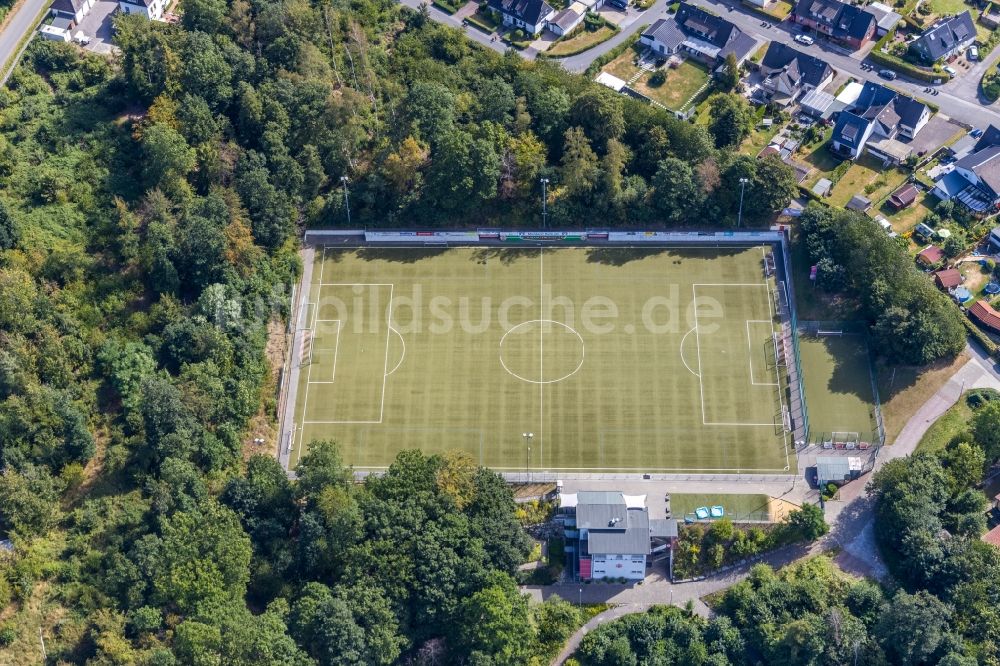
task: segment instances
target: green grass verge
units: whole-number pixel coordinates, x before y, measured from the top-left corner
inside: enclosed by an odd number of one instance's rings
[[[693,516],[696,508],[720,505],[724,507],[726,517],[736,522],[751,520],[769,521],[770,515],[769,505],[770,497],[765,494],[733,494],[713,493],[705,494],[671,493],[671,510],[673,517],[680,520],[689,515]]]
[[[941,451],[955,437],[968,430],[972,412],[963,395],[958,402],[933,423],[921,439],[917,446],[917,451]]]
[[[552,58],[564,58],[582,53],[614,37],[620,30],[616,27],[611,27],[604,25],[594,31],[584,30],[568,39],[558,41],[540,56]]]

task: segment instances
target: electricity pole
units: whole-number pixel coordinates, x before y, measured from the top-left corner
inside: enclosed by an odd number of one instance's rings
[[[741,228],[742,214],[744,193],[745,189],[745,185],[749,182],[747,178],[740,178],[739,181],[741,185],[740,203],[739,206],[738,221],[737,228]]]
[[[349,180],[347,176],[343,174],[340,179],[343,185],[344,193],[344,198],[347,217],[348,229],[351,225],[351,216],[349,203],[348,188],[348,184]]]
[[[550,182],[548,178],[541,178],[540,181],[542,185],[542,215],[543,229],[545,229],[547,225],[547,184]]]
[[[530,484],[530,453],[531,449],[530,444],[534,436],[534,434],[530,432],[526,432],[522,435],[525,441],[526,445],[526,479]]]

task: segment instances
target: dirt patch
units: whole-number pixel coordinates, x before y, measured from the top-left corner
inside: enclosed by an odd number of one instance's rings
[[[768,508],[771,522],[782,522],[788,515],[792,511],[802,507],[794,503],[779,498],[769,497]]]
[[[959,270],[963,277],[964,281],[963,285],[974,294],[978,294],[988,281],[989,276],[983,273],[977,259],[963,262],[958,266]]]
[[[262,390],[263,398],[260,409],[251,420],[243,442],[243,459],[247,461],[253,454],[262,454],[278,457],[278,437],[277,410],[281,377],[292,337],[287,332],[287,326],[283,320],[274,317],[268,324],[268,339],[264,352],[271,372]]]
[[[555,491],[556,487],[554,483],[532,483],[530,484],[518,484],[512,486],[515,498],[531,498],[544,497]]]

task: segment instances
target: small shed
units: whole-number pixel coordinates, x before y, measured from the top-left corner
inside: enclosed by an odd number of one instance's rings
[[[812,188],[813,193],[820,197],[824,197],[828,195],[833,185],[832,181],[826,178],[821,178]]]
[[[829,456],[816,456],[817,481],[821,487],[829,483],[841,484],[859,477],[862,469],[861,458],[854,456],[833,455]]]
[[[937,264],[944,260],[945,256],[942,249],[933,245],[929,245],[917,254],[917,260],[922,263],[929,266]]]
[[[891,194],[889,200],[889,204],[898,211],[913,204],[916,200],[918,195],[918,191],[916,187],[913,183],[906,183]]]
[[[859,212],[863,212],[867,210],[871,207],[872,203],[868,198],[860,195],[854,195],[846,205],[847,209]]]
[[[960,272],[956,269],[947,269],[935,272],[935,281],[940,288],[947,290],[957,287],[963,283],[963,278]]]

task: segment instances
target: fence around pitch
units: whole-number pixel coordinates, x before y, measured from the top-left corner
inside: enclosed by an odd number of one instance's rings
[[[804,320],[799,323],[799,330],[806,334],[819,336],[835,334],[842,335],[858,335],[864,337],[871,385],[873,404],[873,411],[872,416],[876,429],[868,441],[874,445],[876,456],[878,448],[885,444],[885,430],[877,383],[877,373],[867,328],[864,322],[854,321],[826,321]],[[814,438],[811,432],[808,441],[815,442],[821,442],[825,440]]]

